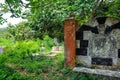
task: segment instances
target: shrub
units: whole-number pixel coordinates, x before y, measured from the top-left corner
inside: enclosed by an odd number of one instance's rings
[[[50,51],[53,46],[55,46],[55,44],[52,38],[51,38],[47,35],[46,34],[43,38],[43,42],[46,50],[47,52]]]
[[[39,45],[40,48],[41,46],[41,45],[43,42],[44,41],[38,38],[36,40],[38,45]]]
[[[38,52],[40,48],[38,44],[37,43],[37,42],[30,40],[26,42],[26,46],[27,46],[30,53],[34,53]]]
[[[30,57],[32,60],[32,58],[31,54],[39,51],[39,44],[38,46],[37,42],[30,40],[29,41],[25,41],[17,42],[11,47],[8,47],[5,51],[4,53],[8,56],[20,58],[25,59],[23,58]]]
[[[12,43],[14,43],[12,39],[10,39],[0,38],[0,46],[10,46],[14,44]]]

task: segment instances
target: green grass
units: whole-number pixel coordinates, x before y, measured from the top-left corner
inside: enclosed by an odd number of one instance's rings
[[[32,60],[28,57],[24,59],[14,58],[17,56],[10,58],[11,57],[6,57],[4,56],[5,61],[2,61],[3,64],[1,65],[0,70],[0,80],[105,80],[102,78],[98,78],[90,74],[88,74],[88,75],[76,72],[73,72],[71,69],[64,67],[64,55],[65,54],[61,53],[57,55],[53,58],[49,58],[44,56],[37,56],[32,59],[34,60]],[[0,57],[1,58],[3,55]],[[14,61],[15,60],[17,61]]]
[[[102,78],[97,78],[96,76],[89,74],[84,74],[76,72],[74,72],[70,69],[68,67],[64,67],[64,53],[60,53],[55,56],[54,58],[50,58],[45,56],[47,54],[44,54],[44,55],[39,52],[39,49],[41,45],[41,43],[45,43],[47,45],[43,45],[46,47],[44,48],[49,48],[45,51],[50,51],[52,46],[54,46],[54,44],[52,40],[48,36],[43,39],[45,40],[38,40],[40,39],[35,40],[21,41],[14,43],[13,42],[10,38],[9,40],[2,38],[0,38],[0,46],[8,46],[3,54],[0,54],[0,80],[106,80]],[[31,57],[32,52],[33,53],[37,53],[41,54],[38,56]],[[61,46],[63,44],[62,42]]]
[[[0,38],[0,46],[12,46],[14,43],[12,39],[10,39]]]

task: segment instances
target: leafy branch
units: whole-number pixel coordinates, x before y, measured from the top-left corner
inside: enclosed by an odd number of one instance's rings
[[[16,16],[14,11],[11,5],[8,1],[9,0],[6,0],[6,4],[7,3],[11,13],[12,13],[12,16],[17,18],[17,16]]]

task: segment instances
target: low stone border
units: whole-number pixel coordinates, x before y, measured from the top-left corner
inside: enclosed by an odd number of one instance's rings
[[[75,67],[74,66],[73,71],[87,73],[91,73],[105,76],[115,77],[120,78],[120,72],[118,71],[105,70],[97,69],[93,69],[82,67]]]

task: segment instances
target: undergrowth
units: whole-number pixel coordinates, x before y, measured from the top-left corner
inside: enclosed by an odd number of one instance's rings
[[[79,72],[74,72],[70,69],[66,67],[64,67],[64,57],[63,53],[59,53],[59,54],[54,57],[55,58],[51,58],[44,56],[35,56],[32,61],[29,57],[27,57],[24,59],[19,60],[19,58],[14,58],[17,56],[15,56],[11,58],[12,57],[7,57],[7,59],[4,55],[4,60],[2,60],[0,61],[4,64],[1,64],[0,69],[0,80],[106,80],[102,78],[98,78],[90,74],[86,75],[88,74],[77,73]],[[14,60],[16,59],[16,61],[18,60],[17,64]],[[1,57],[3,57],[3,55],[0,56]]]
[[[0,54],[0,80],[106,80],[103,78],[97,78],[96,76],[89,74],[84,74],[76,72],[74,72],[70,69],[69,68],[64,66],[64,53],[59,53],[54,57],[47,57],[46,54],[41,54],[40,49],[41,46],[45,47],[45,52],[51,51],[52,46],[55,46],[54,40],[49,37],[50,36],[46,36],[42,39],[44,40],[39,39],[35,39],[31,40],[14,42],[11,40],[4,40],[0,39],[0,46],[3,45],[7,46],[7,47],[3,54]],[[32,54],[34,53],[39,53],[39,55],[37,56],[33,56]],[[63,46],[64,43],[59,44]]]

